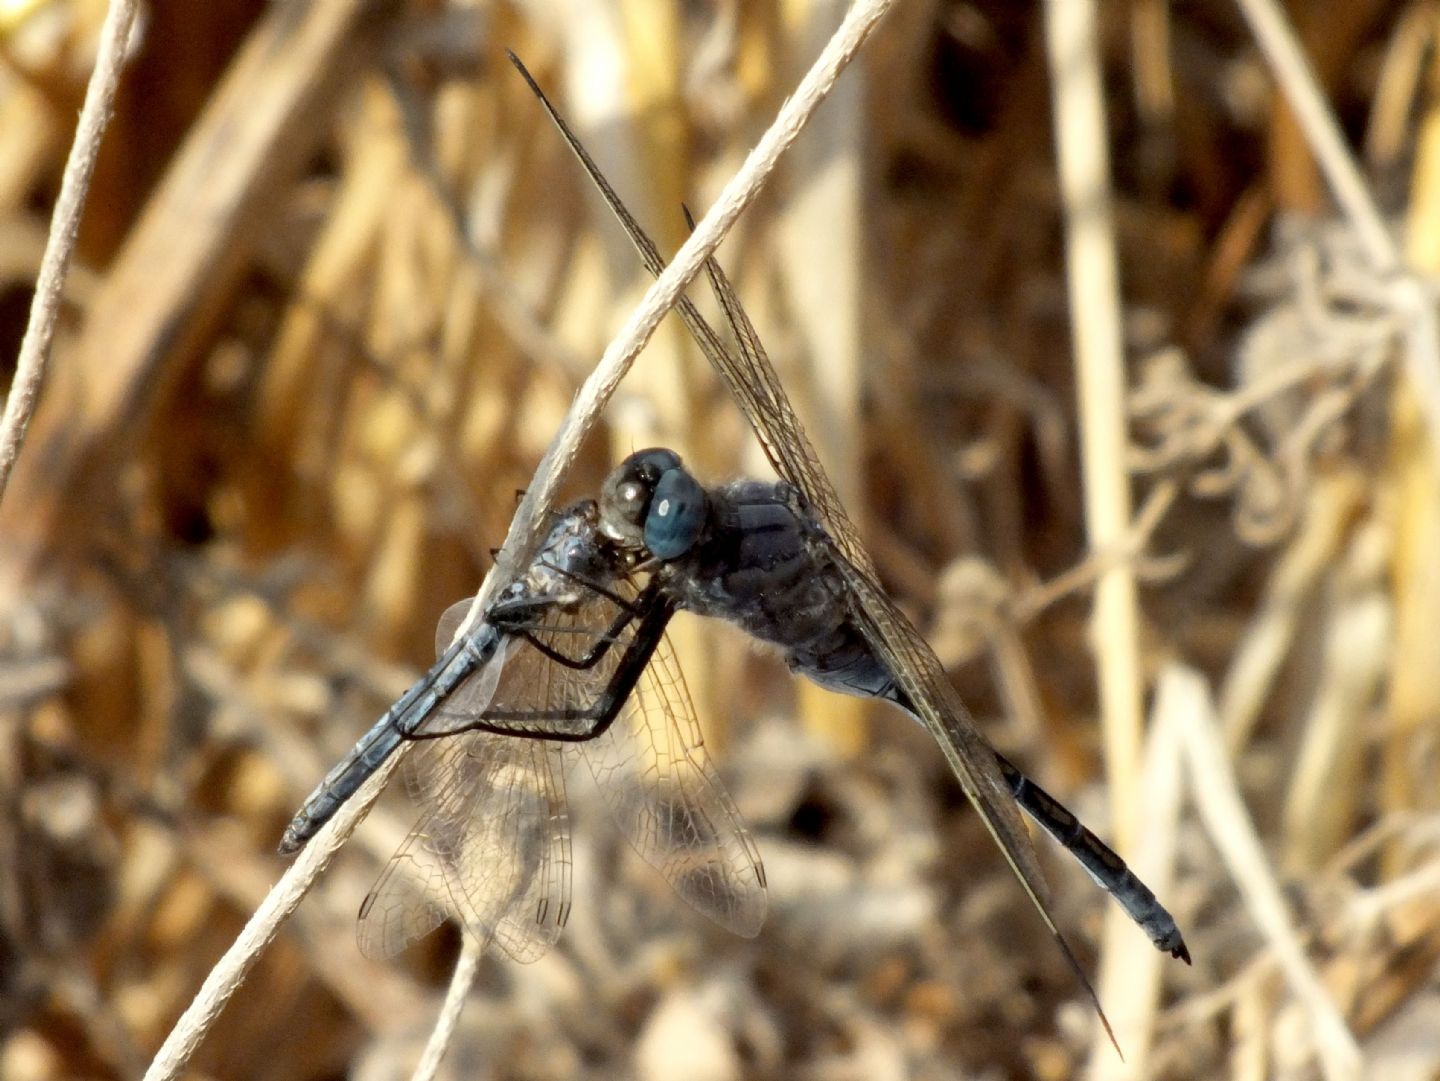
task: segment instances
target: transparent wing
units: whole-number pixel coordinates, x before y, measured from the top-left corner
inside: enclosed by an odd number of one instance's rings
[[[718,263],[710,258],[706,270],[741,348],[731,351],[690,300],[682,297],[675,308],[746,414],[776,472],[802,494],[826,528],[851,589],[850,608],[869,641],[885,661],[919,717],[939,743],[966,794],[1022,884],[1109,1031],[1109,1025],[1089,983],[1049,912],[1048,892],[1031,843],[989,746],[977,731],[927,643],[886,596],[876,580],[873,567],[791,404],[754,328]],[[658,250],[606,180],[592,158],[525,69],[511,57],[627,233],[647,269],[658,276],[664,265]]]
[[[714,352],[702,345],[758,433],[774,468],[817,510],[835,549],[833,553],[849,587],[848,608],[872,648],[882,658],[913,711],[934,737],[967,797],[1023,887],[1092,1005],[1112,1044],[1119,1046],[1093,987],[1050,912],[1048,888],[1015,801],[997,763],[994,752],[977,728],[929,644],[879,585],[874,568],[783,391],[756,332],[719,264],[712,258],[706,264],[708,276],[740,344],[739,356],[725,348]]]
[[[612,707],[601,697],[635,636],[634,616],[601,587],[591,590],[574,581],[556,595],[509,594],[509,600],[491,608],[486,620],[452,643],[454,633],[470,606],[469,600],[452,606],[440,620],[437,663],[394,703],[310,794],[285,831],[279,851],[289,854],[305,844],[402,742],[484,729],[496,732],[564,737],[585,729]],[[552,544],[564,548],[585,544],[591,517],[583,504],[562,515],[552,531]],[[521,611],[536,626],[533,634],[518,617]]]
[[[482,944],[494,938],[515,960],[532,961],[550,948],[569,914],[570,842],[562,773],[562,741],[584,737],[609,721],[621,707],[668,619],[669,608],[641,609],[643,598],[627,578],[592,588],[575,581],[556,597],[523,597],[498,616],[496,608],[459,648],[450,642],[471,604],[461,601],[443,614],[436,632],[442,661],[407,737],[416,741],[405,770],[410,793],[423,810],[421,821],[393,859],[362,908],[359,931],[362,952],[375,957],[391,956],[452,913]]]
[[[709,355],[760,435],[775,469],[816,509],[835,548],[833,554],[849,587],[848,608],[870,645],[884,661],[914,711],[935,738],[967,796],[1078,975],[1080,968],[1049,912],[1048,891],[1029,836],[990,746],[980,733],[929,644],[879,585],[870,561],[785,394],[753,326],[717,261],[707,260],[707,273],[740,345],[739,355],[722,347]]]
[[[757,934],[764,920],[767,903],[765,874],[758,850],[707,755],[693,705],[668,640],[662,639],[620,717],[604,735],[580,746],[613,817],[638,854],[661,873],[686,902],[722,926],[748,938]]]
[[[373,960],[384,960],[400,952],[438,927],[451,913],[443,866],[427,845],[426,821],[422,819],[391,858],[361,906],[357,926],[357,941],[362,954]]]
[[[901,685],[917,700],[937,695],[947,708],[958,706],[949,717],[938,717],[938,708],[924,708],[924,720],[946,749],[965,789],[1043,913],[1046,888],[1028,836],[988,747],[969,719],[928,645],[876,585],[872,565],[784,391],[754,328],[719,265],[712,258],[706,269],[740,346],[739,354],[730,349],[687,297],[677,303],[678,312],[747,415],[777,473],[796,488],[819,515],[846,566],[847,578],[855,589],[854,607],[879,606],[873,617],[865,621],[867,636],[874,634],[886,660],[921,668]],[[524,68],[520,70],[624,228],[649,272],[658,275],[665,267],[657,248],[605,179],[597,165]]]
[[[481,666],[452,690],[437,710],[418,726],[418,731],[438,731],[444,723],[442,717],[453,718],[479,716],[492,701],[501,675],[509,658],[509,650],[514,643],[510,636],[501,634],[492,627],[482,627],[479,635],[494,635],[495,642]],[[472,598],[467,598],[448,607],[438,620],[435,640],[436,656],[443,656],[455,638],[455,634],[472,606]],[[479,637],[472,631],[472,639]]]
[[[482,944],[494,939],[516,961],[536,960],[552,946],[568,917],[571,867],[569,828],[558,743],[475,732],[415,746],[406,762],[407,775],[425,813],[395,855],[362,905],[357,933],[361,952],[379,960],[393,955],[452,915]]]

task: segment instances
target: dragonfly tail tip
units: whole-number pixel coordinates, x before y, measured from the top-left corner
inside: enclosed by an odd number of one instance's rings
[[[1152,937],[1152,941],[1158,949],[1169,954],[1173,958],[1181,960],[1188,965],[1192,964],[1191,956],[1187,945],[1178,929],[1172,923],[1167,932]]]

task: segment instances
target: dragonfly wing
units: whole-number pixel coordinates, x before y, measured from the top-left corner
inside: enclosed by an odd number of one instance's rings
[[[558,744],[475,732],[440,741],[421,741],[406,761],[414,790],[426,812],[395,856],[362,907],[358,934],[362,951],[369,957],[388,957],[432,929],[447,915],[454,915],[475,939],[486,944],[493,938],[515,960],[530,961],[542,956],[554,943],[569,913],[570,843]]]
[[[426,843],[427,820],[421,820],[393,856],[361,906],[357,926],[357,941],[363,955],[373,960],[384,960],[397,954],[435,929],[450,914],[443,867]]]
[[[470,633],[483,659],[473,673],[461,680],[419,730],[434,733],[444,730],[447,725],[460,727],[465,719],[479,716],[491,704],[514,641],[491,626],[480,623],[471,628]],[[458,629],[472,607],[473,599],[467,598],[448,607],[438,620],[436,634],[436,654],[441,657],[450,646]]]
[[[766,879],[758,850],[706,752],[693,705],[668,639],[662,637],[622,714],[605,734],[580,746],[613,817],[638,854],[661,873],[687,903],[722,926],[747,938],[759,933],[767,908]]]
[[[1051,913],[1048,887],[1013,797],[999,769],[993,750],[981,735],[930,646],[869,574],[835,553],[852,593],[852,614],[872,647],[884,660],[913,711],[934,737],[972,806],[991,835],[1043,921],[1079,985],[1083,988],[1112,1044],[1120,1050],[1114,1032],[1093,987]]]
[[[483,722],[530,736],[572,735],[592,727],[604,694],[637,637],[630,602],[638,593],[628,580],[612,583],[613,589],[577,590],[579,600],[533,605],[533,623],[486,624],[470,632],[465,649],[454,650],[450,643],[471,602],[463,600],[446,611],[436,632],[440,654],[452,658],[437,683],[438,701],[408,734],[416,743],[403,768],[410,793],[423,810],[421,821],[393,860],[361,910],[361,949],[373,956],[393,955],[452,913],[479,942],[494,940],[517,961],[535,960],[551,947],[568,916],[571,865],[569,825],[563,785],[562,743],[504,735],[477,727]]]
[[[757,433],[774,468],[817,512],[833,546],[833,555],[847,582],[851,614],[942,751],[970,801],[1030,899],[1118,1052],[1118,1043],[1099,999],[1050,911],[1049,893],[1031,840],[990,746],[978,730],[929,644],[880,586],[873,564],[783,390],[778,377],[754,327],[722,268],[713,257],[706,262],[707,275],[739,344],[739,350],[702,348],[725,380]]]
[[[745,412],[777,472],[802,494],[822,519],[844,565],[857,609],[873,602],[882,607],[875,617],[861,623],[881,639],[881,627],[897,642],[880,649],[887,662],[901,661],[920,666],[905,689],[920,699],[932,693],[940,695],[947,709],[926,708],[922,718],[940,743],[963,786],[1050,927],[1058,936],[1045,901],[1048,892],[1028,834],[993,760],[993,753],[979,734],[928,646],[875,582],[871,562],[784,391],[754,327],[719,264],[711,258],[705,267],[739,344],[739,352],[730,349],[689,300],[682,297],[676,309]],[[541,95],[542,102],[627,232],[651,274],[658,274],[664,265],[654,245],[550,103]]]
[[[564,789],[563,744],[510,737],[492,737],[509,745],[521,767],[516,778],[526,785],[526,799],[532,807],[501,826],[508,838],[519,881],[495,931],[496,941],[511,958],[524,964],[539,959],[553,946],[568,919],[570,909],[572,860],[568,807]],[[469,874],[482,877],[489,873],[484,868],[472,867]]]
[[[872,648],[881,655],[916,715],[936,739],[965,792],[1017,874],[1042,907],[1048,899],[1048,891],[1029,836],[1009,788],[996,763],[994,751],[979,732],[932,650],[905,616],[868,574],[839,558],[842,571],[856,601],[852,613]]]
[[[738,352],[720,345],[701,346],[742,406],[779,475],[796,488],[821,519],[850,590],[849,606],[856,620],[936,740],[964,790],[1093,1001],[1095,995],[1049,912],[1048,890],[1029,835],[994,758],[994,752],[977,729],[929,645],[878,584],[873,565],[791,405],[755,329],[718,261],[709,259],[705,270],[739,344]]]
[[[451,605],[443,612],[437,623],[435,638],[435,651],[437,656],[442,655],[452,642],[474,603],[474,598],[466,598]]]
[[[878,599],[885,611],[866,625],[888,627],[898,646],[881,650],[887,661],[900,659],[925,666],[907,688],[921,698],[932,691],[942,692],[949,716],[938,716],[935,707],[926,708],[924,718],[959,774],[963,786],[1053,932],[1059,937],[1045,901],[1047,891],[1032,844],[995,764],[990,750],[968,720],[968,714],[943,675],[933,653],[874,582],[871,562],[784,391],[754,327],[719,264],[711,258],[705,268],[741,348],[731,350],[688,299],[682,298],[675,307],[710,361],[725,381],[753,426],[775,470],[804,496],[825,524],[856,591],[856,608]],[[653,243],[622,202],[572,132],[541,93],[540,99],[628,234],[651,274],[658,274],[664,265]],[[901,628],[909,628],[909,637],[903,637]]]

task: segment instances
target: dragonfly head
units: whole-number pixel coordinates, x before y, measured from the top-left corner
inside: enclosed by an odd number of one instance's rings
[[[631,454],[608,477],[602,489],[600,504],[601,531],[625,547],[643,548],[660,561],[674,559],[686,553],[699,538],[707,516],[707,501],[704,489],[685,469],[678,455],[665,448],[652,448]]]

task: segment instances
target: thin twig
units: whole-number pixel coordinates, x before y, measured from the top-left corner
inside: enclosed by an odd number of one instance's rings
[[[249,970],[329,862],[340,845],[332,843],[336,837],[347,837],[377,798],[399,762],[400,756],[392,755],[303,850],[257,908],[233,944],[219,960],[162,1045],[145,1076],[145,1081],[168,1081],[180,1075],[202,1039]]]
[[[25,334],[19,351],[13,383],[0,422],[0,499],[2,499],[37,404],[60,309],[63,286],[77,237],[80,220],[104,132],[110,118],[138,0],[111,0],[101,31],[95,66],[90,77],[72,148],[66,164],[36,284]]]
[[[1054,605],[1067,598],[1092,588],[1093,584],[1117,566],[1128,565],[1136,576],[1152,577],[1163,572],[1173,573],[1173,566],[1183,566],[1186,555],[1151,556],[1146,550],[1159,526],[1181,493],[1181,486],[1175,480],[1164,480],[1151,490],[1124,536],[1113,547],[1103,550],[1091,549],[1083,560],[1050,579],[1030,587],[1009,603],[1009,616],[1016,625],[1024,625],[1033,621]]]
[[[1401,254],[1375,203],[1342,134],[1309,63],[1282,8],[1273,0],[1236,0],[1286,97],[1334,196],[1363,245],[1374,269],[1382,275],[1398,272],[1402,265]]]
[[[1271,570],[1255,612],[1239,638],[1223,680],[1219,697],[1219,713],[1229,752],[1236,758],[1245,747],[1264,706],[1279,683],[1278,673],[1290,654],[1308,604],[1326,569],[1332,566],[1357,511],[1367,494],[1364,482],[1355,475],[1337,472],[1328,476],[1308,498],[1301,526]]]
[[[461,952],[452,975],[442,1006],[423,1053],[412,1075],[412,1081],[433,1081],[456,1030],[459,1018],[478,972],[485,945],[470,935],[464,935]]]
[[[1094,0],[1050,0],[1046,5],[1046,35],[1050,66],[1058,167],[1066,224],[1067,280],[1078,382],[1086,522],[1090,547],[1102,550],[1118,548],[1128,536],[1131,512],[1127,459],[1126,384],[1103,92],[1101,82]],[[1112,816],[1122,851],[1136,818],[1133,809],[1142,724],[1142,694],[1136,585],[1132,566],[1122,561],[1107,571],[1097,583],[1092,634],[1097,663],[1107,771],[1111,784]]]
[[[728,182],[713,207],[647,293],[582,386],[519,505],[504,546],[457,633],[464,633],[489,603],[489,599],[531,556],[563,475],[614,390],[660,321],[751,200],[855,54],[894,0],[858,0],[736,175]],[[202,1038],[260,953],[373,803],[402,756],[397,754],[378,770],[310,842],[253,915],[239,937],[213,969],[153,1060],[145,1081],[168,1081],[181,1073]]]
[[[1425,880],[1437,867],[1434,862],[1421,865],[1411,874],[1356,894],[1318,925],[1300,930],[1299,939],[1303,948],[1318,942],[1331,943],[1342,937],[1371,934],[1375,925],[1412,897],[1410,886],[1433,893],[1434,884]],[[1172,1032],[1209,1023],[1234,1007],[1245,986],[1257,980],[1268,979],[1281,962],[1272,943],[1222,982],[1194,994],[1171,1008],[1163,1019],[1163,1027]],[[1395,812],[1366,829],[1332,857],[1323,871],[1322,880],[1346,878],[1345,887],[1354,886],[1348,877],[1359,863],[1372,858],[1383,846],[1404,838],[1407,833],[1437,824],[1436,816]]]

